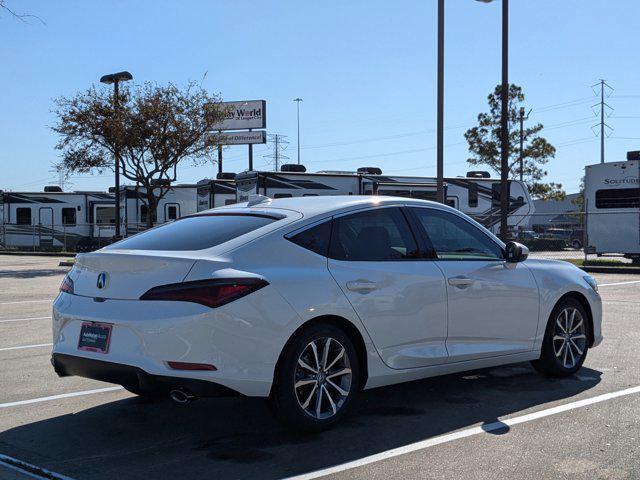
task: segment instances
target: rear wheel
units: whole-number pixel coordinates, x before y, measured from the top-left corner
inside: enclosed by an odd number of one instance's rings
[[[589,330],[588,317],[581,303],[572,298],[565,298],[558,303],[551,314],[546,330],[540,358],[531,363],[535,369],[546,375],[557,377],[563,377],[571,375],[580,369],[586,357],[588,348]]]
[[[288,344],[279,363],[276,371],[270,400],[277,418],[291,429],[306,431],[318,431],[328,428],[337,422],[346,412],[359,388],[359,366],[356,351],[348,336],[340,329],[332,325],[315,325],[298,333]]]

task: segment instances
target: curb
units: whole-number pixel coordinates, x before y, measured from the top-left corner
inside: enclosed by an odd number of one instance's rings
[[[597,266],[582,266],[578,268],[590,273],[606,273],[629,274],[640,274],[640,267],[619,267]]]

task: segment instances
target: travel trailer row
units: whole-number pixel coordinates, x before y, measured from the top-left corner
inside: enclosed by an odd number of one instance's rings
[[[173,186],[159,202],[152,224],[158,224],[173,221],[183,216],[217,207],[247,200],[250,195],[259,194],[275,198],[298,196],[337,195],[388,195],[436,200],[436,179],[432,177],[414,177],[384,176],[378,168],[363,168],[355,172],[329,172],[307,173],[302,165],[285,165],[280,172],[249,171],[238,175],[224,174],[217,180],[203,180],[195,184]],[[0,248],[42,249],[88,251],[110,242],[115,234],[115,194],[108,192],[62,192],[58,187],[46,187],[44,192],[0,192]],[[445,178],[446,203],[468,214],[495,231],[499,223],[500,201],[500,183],[485,172],[471,172],[465,177]],[[148,211],[144,188],[123,186],[120,195],[121,235],[128,236],[147,229]],[[511,228],[526,227],[534,210],[533,203],[523,182],[512,180],[509,185],[509,224]]]
[[[600,255],[607,254],[621,254],[628,258],[633,259],[634,263],[640,263],[640,151],[627,152],[627,162],[612,162],[590,165],[585,168],[585,185],[584,198],[586,217],[586,252]]]

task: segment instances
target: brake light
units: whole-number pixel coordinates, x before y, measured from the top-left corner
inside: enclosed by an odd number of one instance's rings
[[[216,308],[231,302],[258,290],[269,284],[265,280],[252,278],[221,279],[204,280],[165,285],[152,288],[140,297],[140,300],[169,301],[181,301],[201,304],[212,308]]]
[[[66,293],[73,294],[74,292],[74,283],[68,275],[66,275],[63,280],[59,288],[60,292],[64,292]]]

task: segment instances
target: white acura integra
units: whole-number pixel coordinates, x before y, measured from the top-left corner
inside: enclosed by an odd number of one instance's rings
[[[202,212],[131,237],[96,252],[80,256],[64,281],[53,307],[53,365],[58,375],[77,375],[119,384],[139,395],[169,394],[175,401],[233,393],[270,398],[278,417],[296,429],[323,429],[340,419],[359,390],[460,371],[525,361],[549,376],[567,376],[580,369],[589,348],[601,343],[601,302],[594,279],[567,262],[528,259],[526,247],[512,242],[504,244],[484,228],[453,208],[426,201],[376,196],[339,196],[280,199],[254,198],[249,202]]]

